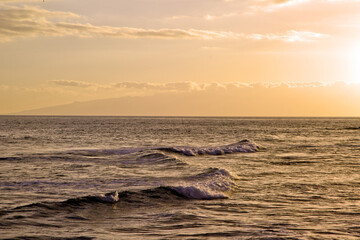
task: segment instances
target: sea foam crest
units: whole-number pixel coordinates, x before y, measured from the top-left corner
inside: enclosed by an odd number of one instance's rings
[[[113,192],[107,193],[106,194],[102,194],[97,197],[99,201],[103,202],[114,203],[119,201],[119,195],[117,191]]]
[[[187,146],[179,147],[171,147],[159,149],[160,150],[170,151],[173,152],[182,154],[188,156],[193,156],[206,154],[211,155],[220,155],[239,152],[249,153],[250,152],[255,152],[259,150],[259,146],[255,143],[251,141],[247,140],[243,140],[236,143],[227,145],[212,147],[185,147]]]
[[[120,192],[116,191],[104,194],[93,196],[87,196],[78,198],[74,198],[61,202],[51,202],[37,203],[14,208],[18,210],[30,208],[43,208],[57,210],[61,210],[65,207],[75,207],[89,205],[96,203],[113,204],[122,201],[126,203],[128,207],[134,206],[136,207],[143,206],[147,206],[150,204],[157,204],[158,201],[166,202],[170,202],[184,198],[195,199],[202,199],[206,200],[215,199],[221,199],[228,198],[228,194],[236,185],[234,180],[238,179],[225,169],[212,168],[205,172],[200,174],[183,179],[183,182],[169,186],[165,186],[136,191],[124,191]]]
[[[235,180],[238,178],[225,169],[211,168],[208,171],[186,178],[181,182],[177,184],[169,186],[160,187],[153,189],[140,191],[143,197],[159,194],[160,195],[164,194],[164,199],[166,195],[163,191],[167,189],[178,195],[191,199],[202,199],[206,200],[215,199],[221,199],[228,198],[228,194],[236,184],[235,185]],[[117,191],[97,196],[95,200],[108,203],[116,203],[124,197],[124,193],[119,194]],[[134,191],[132,194],[135,196],[136,194]],[[131,192],[126,193],[132,195]]]
[[[146,151],[151,151],[155,150],[166,151],[180,154],[188,156],[205,155],[203,154],[212,155],[220,155],[241,152],[246,153],[255,152],[259,150],[260,148],[257,144],[249,140],[243,140],[232,144],[217,146],[194,147],[188,146],[181,146],[159,147],[153,147],[131,148],[109,149],[82,149],[67,151],[66,154],[76,155],[80,155],[92,157],[111,155],[124,155],[136,153]],[[149,156],[152,158],[159,158],[159,156]]]
[[[217,199],[228,198],[227,194],[235,185],[234,180],[237,178],[232,175],[225,169],[211,169],[209,172],[203,173],[197,175],[189,178],[188,181],[183,182],[176,186],[169,187],[177,193],[185,197],[193,199]]]

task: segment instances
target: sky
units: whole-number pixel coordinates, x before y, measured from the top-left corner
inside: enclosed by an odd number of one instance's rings
[[[0,114],[24,113],[29,110],[43,109],[32,113],[40,114],[153,115],[246,116],[360,116],[360,0],[126,0],[44,0],[0,0]],[[66,105],[60,112],[48,110],[57,105]],[[107,100],[102,106],[92,103]]]

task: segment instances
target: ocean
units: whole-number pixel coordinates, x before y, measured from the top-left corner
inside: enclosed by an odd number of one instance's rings
[[[173,117],[98,117],[0,116],[0,239],[360,239],[360,118],[257,118]]]

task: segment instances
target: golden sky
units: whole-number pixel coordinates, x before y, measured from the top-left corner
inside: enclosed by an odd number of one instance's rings
[[[71,114],[130,115],[290,116],[360,116],[360,0],[125,0],[17,0],[0,0],[0,115],[70,103],[60,111],[40,110],[35,113]],[[100,99],[111,99],[104,105],[93,104],[93,109],[75,107],[74,102],[94,101]]]

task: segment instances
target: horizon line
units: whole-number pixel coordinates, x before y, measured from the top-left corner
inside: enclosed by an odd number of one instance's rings
[[[227,116],[221,115],[217,116],[213,115],[74,115],[68,114],[70,115],[62,114],[0,114],[0,117],[113,117],[142,118],[360,118],[360,116]]]

